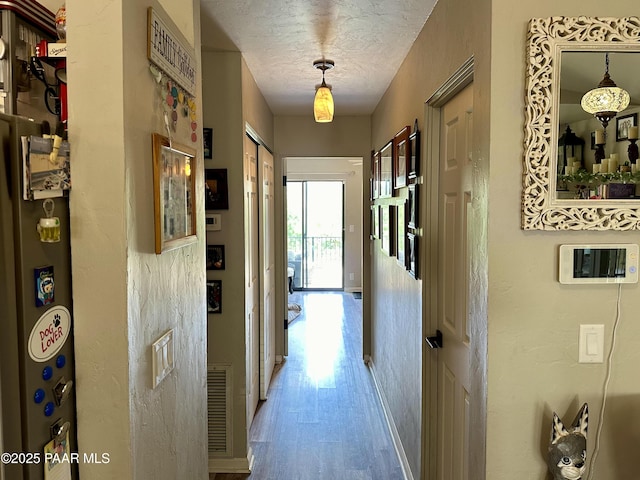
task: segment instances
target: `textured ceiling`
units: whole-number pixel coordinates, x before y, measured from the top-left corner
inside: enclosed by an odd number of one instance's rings
[[[433,8],[435,0],[201,0],[202,34],[202,47],[207,50],[240,50],[250,70],[273,113],[277,115],[304,115],[310,113],[316,85],[321,82],[322,72],[313,67],[313,61],[324,58],[335,61],[335,68],[326,72],[326,82],[332,86],[336,115],[358,115],[371,113],[397,71]]]

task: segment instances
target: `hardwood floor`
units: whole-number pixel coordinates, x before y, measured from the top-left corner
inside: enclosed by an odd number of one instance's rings
[[[392,480],[404,478],[384,417],[370,373],[362,358],[362,300],[356,300],[352,294],[339,292],[296,292],[289,296],[289,301],[302,305],[302,314],[289,325],[289,357],[276,369],[268,394],[268,400],[260,404],[250,431],[250,439],[255,457],[253,472],[249,475],[218,474],[209,478],[217,480]]]

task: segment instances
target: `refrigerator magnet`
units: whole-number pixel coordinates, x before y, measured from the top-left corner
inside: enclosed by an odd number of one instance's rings
[[[35,302],[36,308],[54,303],[54,295],[55,287],[53,266],[48,266],[40,267],[34,269],[35,289]]]

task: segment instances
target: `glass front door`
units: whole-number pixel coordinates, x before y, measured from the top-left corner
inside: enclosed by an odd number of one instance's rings
[[[343,181],[287,181],[287,202],[288,266],[293,272],[293,289],[327,289],[334,290],[343,288],[343,234],[344,230],[343,199]]]

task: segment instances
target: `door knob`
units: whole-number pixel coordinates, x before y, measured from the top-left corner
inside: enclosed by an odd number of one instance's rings
[[[442,332],[438,329],[435,336],[430,336],[426,337],[426,341],[430,348],[433,349],[443,348],[443,337]]]

